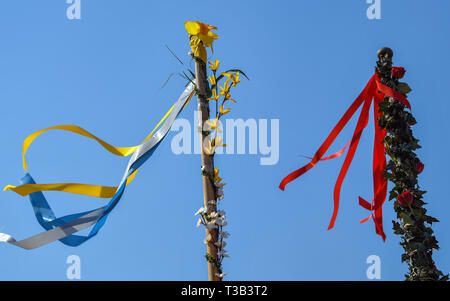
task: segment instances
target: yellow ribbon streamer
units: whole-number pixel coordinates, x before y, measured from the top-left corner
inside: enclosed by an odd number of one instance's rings
[[[4,190],[11,190],[17,193],[22,196],[26,196],[32,193],[42,191],[58,191],[67,192],[84,195],[94,196],[102,198],[108,198],[113,196],[117,189],[117,187],[102,186],[96,185],[85,184],[71,183],[58,183],[56,184],[26,184],[15,187],[15,186],[8,185]]]
[[[97,197],[102,198],[109,198],[113,197],[118,187],[116,187],[75,183],[57,183],[53,184],[26,184],[18,186],[7,185],[4,189],[4,191],[11,190],[22,196],[26,196],[32,193],[42,191],[59,191],[77,194]],[[60,125],[46,128],[33,133],[24,140],[22,150],[23,166],[26,171],[28,166],[25,157],[25,156],[32,142],[39,136],[45,132],[51,130],[63,130],[75,133],[97,141],[104,148],[113,154],[120,156],[127,156],[135,152],[139,146],[127,147],[117,147],[113,146],[80,127],[75,125]],[[144,139],[143,143],[149,139],[164,121],[172,111],[175,105],[175,103],[159,122],[148,136]],[[138,171],[137,168],[128,178],[126,184],[127,185],[132,182]],[[183,108],[188,104],[194,93],[192,92]]]

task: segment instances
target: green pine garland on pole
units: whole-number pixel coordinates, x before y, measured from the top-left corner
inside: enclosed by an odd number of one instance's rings
[[[439,221],[435,218],[429,215],[424,207],[426,203],[422,200],[425,193],[418,185],[418,176],[425,167],[414,152],[420,148],[419,140],[414,137],[411,127],[416,121],[412,114],[405,110],[405,106],[387,95],[380,104],[380,116],[378,120],[379,126],[387,131],[385,140],[386,152],[390,159],[386,167],[385,178],[395,184],[390,193],[390,200],[395,199],[394,208],[397,214],[398,222],[393,220],[393,228],[396,234],[401,236],[401,245],[404,249],[402,256],[402,261],[408,264],[409,272],[405,276],[407,281],[446,281],[449,277],[441,272],[436,266],[432,258],[433,250],[439,250],[438,242],[431,228],[432,223]],[[401,68],[392,68],[393,51],[389,48],[382,48],[378,52],[376,71],[382,83],[406,95],[411,91],[407,83],[399,82],[405,71]]]

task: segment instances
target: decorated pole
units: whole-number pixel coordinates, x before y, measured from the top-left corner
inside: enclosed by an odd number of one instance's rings
[[[442,272],[437,269],[432,258],[433,249],[439,249],[437,240],[433,234],[431,227],[433,222],[439,222],[436,218],[427,215],[422,198],[425,191],[421,190],[418,184],[418,175],[424,170],[424,165],[419,159],[414,151],[420,148],[418,139],[414,138],[411,126],[417,123],[411,112],[405,111],[405,106],[391,97],[386,95],[379,105],[378,123],[381,128],[386,130],[387,134],[384,140],[386,153],[390,158],[385,171],[385,178],[394,184],[389,199],[396,199],[394,206],[399,222],[393,221],[393,228],[396,234],[401,236],[401,245],[405,251],[402,255],[402,262],[407,262],[409,269],[409,273],[405,275],[407,281],[425,281],[448,280],[448,275],[444,276]],[[406,95],[411,91],[407,83],[399,82],[405,72],[404,68],[392,68],[393,51],[389,48],[383,48],[378,51],[378,59],[376,69],[380,82],[394,90]]]
[[[221,281],[226,274],[223,272],[222,263],[224,258],[229,257],[225,248],[226,244],[225,239],[231,235],[223,229],[227,224],[225,210],[218,210],[218,204],[224,197],[223,188],[226,184],[222,182],[218,167],[214,167],[214,155],[217,148],[226,146],[223,142],[220,118],[229,113],[231,109],[224,106],[230,102],[237,103],[231,96],[231,89],[240,83],[240,74],[249,79],[240,69],[231,69],[218,74],[220,60],[210,61],[208,68],[212,70],[212,75],[208,77],[206,68],[207,56],[206,47],[211,47],[214,40],[219,37],[210,30],[218,28],[198,21],[186,21],[185,26],[189,36],[192,55],[195,61],[195,73],[190,71],[191,75],[195,75],[195,81],[198,104],[199,124],[198,128],[201,142],[201,162],[203,190],[204,194],[202,207],[197,211],[196,215],[200,215],[196,226],[204,225],[206,229],[206,237],[204,241],[207,246],[207,252],[205,256],[208,263],[208,273],[210,281]],[[209,100],[215,104],[215,114],[210,121]],[[220,81],[226,79],[223,85],[218,85]]]
[[[207,58],[206,47],[212,47],[213,41],[219,37],[209,30],[218,28],[198,21],[186,21],[185,26],[189,34],[190,43],[192,55],[195,61],[195,78],[198,107],[199,131],[201,147],[201,165],[203,189],[203,200],[204,206],[196,213],[201,215],[200,222],[211,226],[205,228],[206,234],[205,243],[207,247],[207,252],[205,256],[208,263],[208,279],[211,281],[222,281],[217,242],[219,241],[218,226],[211,222],[211,215],[217,213],[217,199],[216,190],[214,184],[214,150],[208,152],[208,142],[211,142],[210,137],[210,133],[207,129],[207,123],[210,118],[210,113],[208,99],[208,87],[206,66]]]
[[[204,205],[207,209],[206,213],[210,214],[217,211],[215,190],[213,181],[211,181],[210,176],[214,174],[214,153],[210,155],[205,152],[204,145],[204,141],[207,141],[209,134],[205,129],[205,123],[210,119],[209,106],[207,98],[207,88],[208,84],[206,78],[206,64],[200,59],[196,57],[195,60],[195,70],[197,90],[198,116],[201,130],[199,132],[200,136],[201,148],[202,176],[204,200]],[[219,272],[215,263],[219,261],[217,247],[214,243],[218,241],[218,228],[206,228],[206,237],[210,239],[206,239],[207,249],[208,270],[209,280],[212,281],[220,281]]]
[[[359,223],[373,220],[375,227],[375,231],[384,241],[386,237],[383,228],[383,205],[387,197],[388,180],[393,182],[395,186],[390,193],[390,200],[395,199],[394,207],[400,223],[394,222],[394,232],[402,236],[401,244],[405,250],[401,260],[409,263],[409,273],[405,279],[414,281],[423,280],[448,280],[448,275],[446,276],[436,268],[432,259],[432,251],[439,248],[430,225],[438,220],[426,214],[422,197],[425,192],[419,189],[417,177],[422,171],[424,166],[417,157],[414,151],[419,148],[418,141],[412,134],[411,126],[417,123],[410,112],[411,108],[407,95],[411,90],[407,84],[397,81],[405,75],[405,68],[392,66],[393,51],[388,48],[381,48],[378,53],[378,60],[374,73],[365,87],[343,115],[314,155],[309,163],[285,176],[278,187],[283,191],[286,185],[298,178],[322,161],[326,161],[342,156],[348,146],[348,151],[336,182],[333,195],[334,203],[334,209],[328,229],[332,229],[335,224],[339,208],[341,187],[353,159],[362,134],[368,124],[370,109],[373,103],[374,112],[375,132],[373,151],[373,197],[371,203],[359,196],[359,205],[370,211],[370,215]],[[362,106],[352,138],[343,149],[332,155],[324,156],[346,125],[356,113]],[[389,164],[386,161],[386,153],[390,158]]]

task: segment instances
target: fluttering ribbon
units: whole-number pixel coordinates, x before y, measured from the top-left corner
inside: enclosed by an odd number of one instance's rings
[[[126,147],[115,147],[98,138],[80,127],[72,125],[55,126],[41,130],[32,134],[25,139],[23,146],[23,161],[24,169],[27,170],[25,155],[30,145],[38,136],[47,131],[56,129],[68,131],[96,140],[99,144],[112,153],[119,156],[127,156],[132,154],[122,179],[118,187],[114,187],[74,183],[42,184],[36,184],[29,172],[21,179],[22,185],[16,187],[9,185],[4,190],[11,190],[23,196],[28,195],[36,217],[39,223],[46,231],[31,237],[18,241],[8,234],[0,233],[0,241],[9,243],[27,250],[34,249],[58,240],[69,246],[78,246],[96,235],[105,222],[109,214],[120,200],[126,187],[133,179],[141,165],[149,159],[167,134],[176,118],[194,94],[194,86],[191,82],[179,98],[140,146]],[[57,218],[46,199],[41,191],[60,191],[104,198],[111,198],[107,205],[93,210],[65,216]],[[91,226],[93,226],[89,234],[85,236],[75,235],[73,234]]]
[[[386,199],[387,193],[387,182],[383,175],[384,170],[386,166],[386,161],[384,139],[387,131],[379,127],[377,118],[381,113],[379,111],[379,105],[384,99],[385,95],[392,97],[410,109],[411,108],[406,96],[394,90],[380,82],[378,75],[374,74],[366,86],[361,93],[351,105],[312,158],[310,162],[301,168],[287,175],[280,183],[279,188],[284,191],[286,185],[302,175],[315,166],[318,162],[339,157],[343,154],[348,145],[350,146],[334,188],[334,209],[328,230],[333,229],[338,212],[341,186],[355,154],[360,138],[364,129],[368,125],[369,112],[373,99],[374,101],[374,111],[375,131],[373,157],[373,179],[374,195],[371,204],[359,196],[359,204],[363,207],[371,212],[370,216],[359,223],[363,223],[371,219],[375,220],[374,221],[376,233],[385,240],[386,236],[383,230],[382,210],[382,206]],[[341,150],[334,154],[324,158],[323,157],[336,138],[355,113],[362,106],[361,112],[351,141]]]

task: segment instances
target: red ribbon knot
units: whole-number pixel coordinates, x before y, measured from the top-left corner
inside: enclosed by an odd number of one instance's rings
[[[375,220],[374,221],[376,232],[379,235],[385,240],[386,236],[383,230],[382,207],[386,199],[387,193],[387,182],[383,175],[384,170],[386,166],[386,161],[384,139],[386,135],[386,130],[380,128],[377,122],[380,114],[379,109],[379,105],[383,100],[385,95],[392,97],[410,109],[410,104],[405,95],[381,83],[377,74],[374,74],[364,89],[344,114],[312,158],[310,162],[304,166],[286,176],[280,183],[279,188],[284,191],[286,185],[302,175],[315,166],[318,162],[340,157],[344,152],[348,145],[349,149],[336,182],[334,190],[334,207],[333,214],[328,229],[333,229],[339,208],[340,191],[342,184],[356,151],[361,135],[369,120],[369,110],[374,99],[374,114],[375,130],[373,160],[373,174],[374,196],[372,202],[369,203],[359,196],[359,204],[364,208],[371,211],[371,215],[359,223],[363,223],[371,219]],[[345,126],[356,112],[362,105],[362,109],[352,139],[343,149],[332,155],[322,158],[328,149]],[[403,76],[405,70],[400,67],[392,67],[397,75]]]

